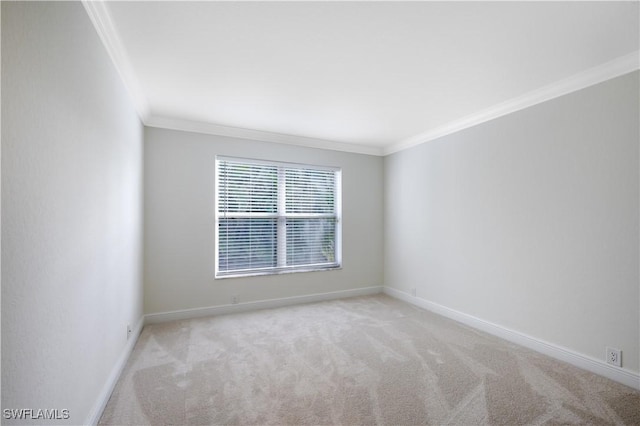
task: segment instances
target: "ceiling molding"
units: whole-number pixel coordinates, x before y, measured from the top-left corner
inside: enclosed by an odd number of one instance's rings
[[[143,124],[149,116],[149,105],[146,98],[143,93],[139,82],[116,30],[106,6],[106,2],[102,1],[96,1],[82,0],[83,5],[100,38],[106,49],[128,92],[132,99],[135,108]]]
[[[474,126],[535,105],[570,93],[640,69],[640,51],[635,51],[631,53],[538,89],[457,120],[451,122],[439,127],[384,147],[383,155],[387,155],[413,147]]]
[[[379,156],[383,155],[382,148],[365,145],[354,144],[299,136],[290,135],[256,130],[219,125],[208,123],[175,118],[155,116],[152,115],[147,118],[145,125],[152,127],[193,132],[207,134],[229,137],[300,146],[304,147],[324,149],[370,155]]]
[[[333,141],[226,126],[175,118],[156,116],[151,116],[150,107],[112,20],[105,1],[82,0],[83,5],[105,47],[124,83],[142,122],[148,126],[224,136],[324,149],[380,156],[384,156],[416,146],[538,104],[640,69],[640,51],[636,51],[554,83],[532,91],[436,128],[381,147]]]

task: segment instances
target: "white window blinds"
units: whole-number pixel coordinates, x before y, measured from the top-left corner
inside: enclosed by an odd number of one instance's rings
[[[340,266],[340,170],[333,168],[218,157],[216,163],[216,277],[274,273],[280,272],[335,268]]]

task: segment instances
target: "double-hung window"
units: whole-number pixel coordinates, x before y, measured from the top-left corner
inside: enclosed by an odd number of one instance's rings
[[[215,229],[215,278],[340,268],[341,264],[341,172],[338,168],[224,157],[217,156],[216,160]]]

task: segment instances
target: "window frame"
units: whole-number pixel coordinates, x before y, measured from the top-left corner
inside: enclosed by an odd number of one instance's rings
[[[342,269],[342,171],[341,167],[276,161],[221,155],[216,155],[215,160],[214,183],[214,279],[221,279],[303,272],[326,271]],[[277,186],[277,211],[273,213],[233,213],[232,217],[251,218],[269,218],[276,219],[276,267],[246,269],[232,272],[219,271],[219,242],[220,218],[228,216],[224,212],[220,212],[219,175],[220,163],[225,161],[236,162],[247,164],[264,165],[277,168],[278,177]],[[311,219],[313,218],[330,218],[335,219],[334,254],[334,262],[315,264],[286,266],[287,252],[287,219]],[[285,169],[301,169],[330,171],[334,172],[334,214],[316,213],[286,213],[286,194]]]

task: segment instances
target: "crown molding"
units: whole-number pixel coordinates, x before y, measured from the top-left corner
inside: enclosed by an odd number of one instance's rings
[[[189,120],[151,115],[149,105],[113,23],[106,5],[106,0],[82,0],[83,5],[126,87],[141,120],[147,126],[247,139],[379,156],[384,156],[410,148],[538,104],[640,69],[640,51],[635,51],[626,55],[514,98],[406,139],[380,147],[326,140],[233,127]]]
[[[325,149],[378,156],[382,156],[382,148],[362,145],[297,136],[220,125],[168,117],[152,116],[149,105],[116,29],[106,5],[106,1],[100,0],[81,0],[85,9],[131,97],[136,110],[142,122],[147,126],[187,131],[231,137],[249,139],[315,148]]]
[[[135,108],[143,124],[149,116],[149,106],[147,100],[142,91],[141,86],[138,80],[118,34],[113,23],[105,2],[101,0],[81,0],[83,5],[101,40],[104,45],[132,100]]]
[[[255,130],[235,127],[225,126],[209,123],[176,118],[150,115],[145,122],[145,126],[176,130],[185,131],[229,137],[254,140],[307,147],[378,156],[382,156],[382,148],[365,145],[354,144],[313,138]]]
[[[635,51],[631,53],[574,75],[570,77],[556,82],[480,111],[431,130],[386,146],[383,150],[383,155],[387,155],[413,147],[503,116],[570,93],[640,69],[640,51]]]

